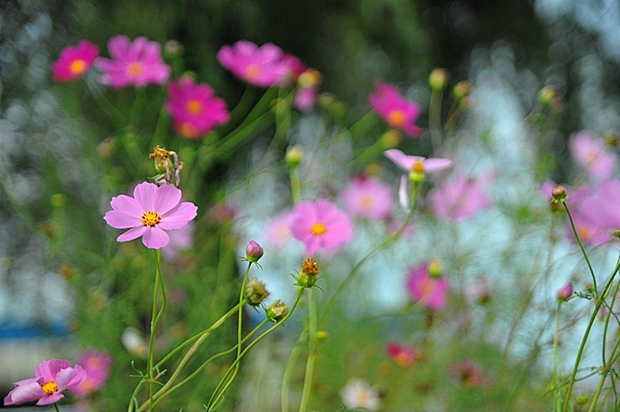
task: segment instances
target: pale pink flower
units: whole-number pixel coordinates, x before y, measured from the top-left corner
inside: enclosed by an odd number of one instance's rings
[[[174,262],[179,259],[181,251],[188,250],[192,248],[194,244],[194,235],[195,225],[190,221],[187,225],[179,229],[169,231],[168,234],[170,239],[168,245],[161,249],[162,255],[167,261]]]
[[[388,343],[386,347],[386,352],[391,359],[398,365],[402,367],[409,366],[419,359],[419,355],[417,351],[413,348],[408,346],[401,345],[396,343]]]
[[[606,180],[613,177],[617,164],[617,158],[615,154],[607,150],[606,146],[604,141],[596,138],[586,131],[582,131],[572,136],[569,142],[569,146],[571,154],[577,163],[587,171],[590,175],[599,180]]]
[[[458,176],[452,180],[441,183],[430,191],[428,196],[433,212],[436,216],[457,220],[461,220],[469,218],[473,216],[479,211],[490,207],[492,203],[490,199],[485,192],[490,180],[490,174],[477,179],[473,179],[463,176]]]
[[[407,155],[400,150],[396,149],[389,149],[384,152],[384,154],[388,159],[392,160],[395,164],[409,174],[413,169],[414,165],[421,167],[424,172],[431,172],[440,171],[451,167],[452,163],[451,159],[439,158],[426,158],[421,156],[411,155]]]
[[[591,196],[589,187],[583,187],[576,189],[567,188],[568,197],[565,201],[571,213],[575,227],[581,241],[584,243],[592,245],[601,245],[611,240],[611,233],[614,229],[609,227],[599,219],[599,214],[597,202],[590,200]],[[574,240],[574,233],[569,221],[567,218],[567,235],[569,239]]]
[[[440,310],[445,306],[448,287],[448,282],[446,278],[433,276],[429,273],[429,264],[425,263],[411,270],[407,278],[407,288],[415,303],[419,303],[431,310]]]
[[[194,139],[201,137],[216,127],[226,123],[230,119],[225,100],[215,96],[214,90],[207,84],[196,84],[192,76],[184,75],[177,81],[171,82],[168,86],[169,99],[165,105],[166,109],[170,112],[174,120],[173,125],[176,131],[184,137]]]
[[[76,80],[90,69],[98,55],[99,51],[98,47],[86,40],[82,40],[78,45],[74,47],[70,46],[64,49],[57,60],[52,63],[53,77],[54,81],[66,82]]]
[[[113,210],[106,213],[104,218],[109,225],[118,229],[130,229],[118,237],[117,241],[121,242],[130,241],[142,236],[142,243],[148,248],[159,249],[168,245],[170,236],[165,231],[180,229],[197,216],[197,208],[192,202],[181,202],[182,191],[173,185],[165,184],[161,186],[144,181],[136,186],[133,193],[134,197],[122,195],[112,198],[111,205]]]
[[[35,370],[35,377],[14,382],[14,387],[4,399],[4,406],[15,405],[36,400],[38,399],[37,405],[46,405],[55,403],[64,397],[63,391],[67,390],[73,390],[87,378],[87,373],[81,366],[77,364],[73,368],[67,360],[52,359],[42,362]]]
[[[352,215],[375,219],[383,219],[389,217],[393,202],[392,192],[391,188],[383,183],[378,179],[374,177],[359,176],[352,179],[342,193],[342,200],[346,210]]]
[[[310,111],[315,105],[318,95],[318,91],[321,81],[321,74],[316,70],[309,68],[300,74],[297,79],[297,87],[293,99],[293,107],[303,112]]]
[[[339,393],[343,403],[346,407],[351,409],[362,408],[366,410],[375,411],[379,410],[381,406],[381,392],[379,388],[375,386],[371,386],[366,382],[360,379],[350,379],[344,387],[340,389]]]
[[[89,350],[80,359],[79,363],[87,373],[87,378],[73,389],[74,393],[79,397],[86,397],[98,391],[104,386],[107,381],[112,364],[112,358],[108,353]]]
[[[601,183],[596,189],[596,194],[583,200],[581,204],[581,211],[586,218],[593,222],[595,222],[606,230],[609,236],[614,231],[620,229],[620,209],[618,206],[620,203],[620,180],[613,180]],[[607,240],[611,240],[610,236]]]
[[[401,130],[412,137],[416,137],[420,135],[422,131],[419,127],[414,124],[420,114],[420,109],[417,103],[407,100],[401,95],[396,87],[392,85],[379,82],[375,86],[375,93],[369,96],[369,102],[371,106],[380,117],[392,128]]]
[[[101,78],[102,83],[107,84],[114,88],[120,88],[131,85],[141,87],[150,84],[164,84],[168,79],[172,69],[164,63],[161,54],[161,45],[144,37],[138,37],[132,43],[125,35],[118,35],[110,39],[108,43],[108,50],[112,58],[97,58],[96,65],[104,72]]]
[[[286,211],[268,219],[265,223],[265,242],[271,246],[278,249],[283,247],[293,238],[291,229],[292,215],[290,211]]]
[[[294,69],[295,62],[285,55],[281,48],[271,43],[267,43],[260,47],[251,41],[241,40],[231,46],[227,45],[222,47],[217,53],[217,57],[222,66],[230,71],[239,78],[253,85],[261,87],[281,87],[289,82]]]
[[[330,201],[326,199],[321,199],[314,202],[305,201],[296,205],[292,213],[291,222],[291,230],[294,237],[299,240],[305,243],[308,256],[314,255],[320,249],[327,251],[331,251],[343,245],[349,241],[353,232],[353,228],[348,215],[340,210]]]

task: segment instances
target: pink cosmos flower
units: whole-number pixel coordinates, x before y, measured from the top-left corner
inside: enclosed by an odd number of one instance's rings
[[[317,71],[311,68],[302,72],[297,78],[297,87],[293,99],[293,107],[303,112],[308,112],[314,107],[318,96],[318,91],[321,81],[321,74]]]
[[[321,249],[327,251],[333,250],[348,242],[352,235],[353,231],[353,227],[347,214],[341,211],[330,201],[326,199],[321,199],[314,202],[302,202],[296,205],[292,213],[291,220],[291,230],[294,237],[299,240],[305,243],[308,256],[314,255],[317,250]]]
[[[112,358],[108,353],[93,351],[92,350],[86,352],[81,358],[79,363],[82,365],[87,374],[87,378],[78,385],[73,388],[74,393],[80,397],[86,397],[98,391],[104,386],[107,381],[112,364]]]
[[[268,219],[265,223],[265,242],[276,249],[282,249],[292,238],[291,224],[293,215],[290,211],[286,211]]]
[[[69,46],[62,51],[58,59],[52,63],[53,80],[63,82],[74,81],[84,74],[90,69],[99,53],[98,47],[86,40],[82,40],[77,46],[73,47]]]
[[[342,193],[342,199],[345,207],[348,212],[353,215],[374,219],[383,219],[389,217],[391,210],[393,201],[391,188],[383,183],[378,179],[374,177],[359,176],[351,180]]]
[[[407,100],[401,95],[396,87],[392,85],[379,82],[375,86],[375,93],[369,96],[369,102],[371,106],[375,111],[390,127],[401,130],[412,137],[416,137],[420,135],[423,130],[414,124],[420,114],[420,109],[417,103]]]
[[[420,357],[417,351],[410,347],[394,343],[389,343],[386,347],[386,352],[391,359],[398,365],[402,367],[410,366],[413,363]]]
[[[384,152],[384,155],[402,169],[408,173],[412,172],[414,165],[419,168],[421,165],[423,172],[433,172],[443,170],[448,168],[452,165],[452,161],[450,159],[440,158],[426,158],[421,156],[409,155],[404,154],[403,152],[397,149],[389,149]]]
[[[485,193],[485,189],[491,178],[490,174],[477,179],[471,179],[464,176],[459,176],[432,189],[428,196],[434,213],[436,216],[458,220],[466,219],[473,216],[480,210],[490,207],[492,202]]]
[[[581,210],[586,218],[601,225],[607,231],[608,235],[614,231],[620,229],[620,210],[618,207],[620,200],[620,180],[615,179],[603,183],[598,186],[594,195],[583,200],[581,204]]]
[[[602,180],[610,179],[614,174],[617,164],[617,158],[615,154],[607,150],[604,141],[594,138],[588,131],[582,131],[571,137],[569,144],[570,151],[575,161],[594,177],[595,179]]]
[[[108,51],[113,59],[98,58],[95,63],[104,73],[101,78],[102,83],[107,84],[114,88],[120,88],[130,85],[142,87],[148,84],[164,84],[170,76],[171,68],[163,62],[160,44],[143,37],[138,37],[132,43],[125,35],[118,35],[110,39],[108,43]]]
[[[177,132],[187,138],[194,139],[202,136],[218,126],[226,123],[230,119],[225,100],[215,96],[214,90],[207,84],[195,84],[194,79],[190,76],[185,75],[175,82],[171,82],[168,86],[169,99],[165,105],[166,109],[170,112],[174,120],[174,127]]]
[[[14,383],[15,388],[4,398],[4,406],[15,405],[36,400],[38,399],[37,405],[46,405],[55,403],[64,397],[63,391],[67,389],[73,390],[83,382],[87,377],[87,373],[81,366],[77,364],[73,368],[67,360],[52,359],[42,362],[35,370],[35,377],[15,382]]]
[[[285,55],[281,48],[271,43],[267,43],[260,47],[251,41],[241,40],[236,42],[233,46],[224,46],[217,52],[217,57],[222,66],[230,71],[239,78],[253,85],[261,87],[269,87],[274,86],[279,87],[290,81],[290,77],[294,69],[295,62]]]
[[[111,205],[113,210],[106,213],[104,218],[109,225],[118,229],[130,229],[118,237],[117,241],[121,242],[130,241],[142,236],[142,243],[148,248],[159,249],[168,245],[170,239],[166,231],[180,229],[197,216],[197,208],[192,202],[181,202],[182,192],[173,185],[165,184],[161,186],[144,181],[136,186],[133,193],[134,197],[122,195],[112,198]]]
[[[483,370],[474,360],[467,358],[456,364],[455,364],[450,367],[450,374],[452,379],[468,388],[472,388],[480,386],[483,380]]]
[[[596,246],[609,242],[611,239],[611,233],[613,229],[607,226],[599,220],[597,206],[590,204],[591,193],[590,187],[582,187],[575,189],[567,188],[568,197],[566,201],[572,216],[575,227],[581,241],[584,243]],[[574,233],[567,218],[567,235],[570,240],[575,240]]]
[[[448,286],[448,282],[446,278],[441,277],[431,276],[429,272],[429,264],[425,263],[413,269],[408,275],[407,282],[407,289],[415,302],[423,305],[432,310],[441,310],[445,305]]]

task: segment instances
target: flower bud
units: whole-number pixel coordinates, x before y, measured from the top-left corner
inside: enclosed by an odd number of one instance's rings
[[[556,98],[557,94],[557,90],[554,86],[548,85],[547,85],[540,90],[538,97],[540,103],[544,105],[549,105]]]
[[[304,71],[304,72],[300,74],[297,80],[299,87],[304,88],[310,88],[317,87],[321,83],[322,77],[320,72],[314,69],[310,68]]]
[[[424,170],[424,166],[422,161],[418,160],[413,163],[412,169],[409,175],[409,181],[415,184],[420,184],[424,182],[425,181]]]
[[[573,287],[571,283],[568,283],[559,289],[556,294],[557,296],[558,301],[563,302],[568,300],[573,294]]]
[[[442,91],[446,87],[449,77],[448,71],[443,68],[436,68],[431,71],[429,78],[429,84],[432,90],[436,92]]]
[[[565,187],[561,185],[557,185],[552,189],[551,193],[553,198],[552,201],[555,203],[563,201],[568,197]]]
[[[170,59],[182,56],[184,50],[184,46],[177,40],[172,39],[167,41],[164,45],[164,56]]]
[[[246,254],[246,259],[248,262],[257,263],[259,259],[263,256],[264,252],[263,248],[254,240],[250,240],[245,250]]]
[[[319,269],[316,261],[312,258],[307,258],[302,264],[301,269],[301,273],[297,276],[296,280],[296,285],[303,288],[308,288],[313,286],[316,282],[318,278]]]
[[[266,310],[266,315],[269,320],[275,323],[277,323],[284,319],[288,314],[289,310],[286,304],[280,300],[277,300],[271,304]]]
[[[290,168],[295,168],[300,165],[303,160],[303,152],[298,144],[287,148],[285,156],[285,160]]]
[[[249,305],[253,306],[257,306],[261,304],[270,294],[267,290],[265,284],[256,278],[251,278],[248,282],[245,289],[245,296]]]
[[[434,258],[430,263],[428,267],[428,272],[430,277],[435,278],[437,278],[441,276],[441,268],[442,264],[440,259]]]
[[[453,90],[453,95],[456,100],[460,100],[464,98],[469,95],[471,90],[469,82],[465,81],[459,81],[455,86]]]
[[[402,139],[402,135],[397,129],[391,129],[386,132],[380,137],[380,141],[383,149],[385,150],[397,147]]]

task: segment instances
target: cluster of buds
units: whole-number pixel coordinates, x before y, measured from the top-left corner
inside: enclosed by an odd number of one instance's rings
[[[316,281],[318,280],[318,276],[319,270],[318,265],[313,258],[307,258],[302,264],[301,271],[296,278],[296,285],[303,288],[309,288],[315,285]]]
[[[157,145],[149,156],[154,162],[155,170],[157,174],[154,179],[156,184],[160,186],[164,184],[171,184],[172,179],[172,175],[174,175],[174,183],[176,187],[180,187],[180,172],[184,165],[182,161],[180,163],[177,153],[173,151],[169,151],[163,147]]]

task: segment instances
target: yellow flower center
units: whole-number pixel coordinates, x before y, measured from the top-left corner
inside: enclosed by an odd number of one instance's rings
[[[251,64],[246,67],[245,72],[245,77],[250,80],[254,80],[255,79],[259,76],[261,71],[259,66],[255,64]]]
[[[155,226],[160,222],[161,218],[161,217],[157,212],[151,211],[147,211],[149,212],[144,213],[141,218],[144,226],[154,227]]]
[[[371,403],[372,397],[368,392],[364,391],[361,391],[355,395],[355,402],[356,406],[363,407],[367,406]]]
[[[312,225],[311,230],[312,234],[317,235],[323,235],[327,230],[326,226],[322,223],[318,222]]]
[[[412,358],[410,354],[409,354],[404,351],[397,353],[393,358],[395,363],[400,366],[407,366],[412,362]]]
[[[400,127],[404,125],[406,119],[405,116],[404,112],[401,110],[394,110],[390,112],[389,112],[387,116],[387,121],[390,126],[395,127]]]
[[[578,225],[577,230],[581,238],[585,239],[589,239],[590,235],[590,232],[588,228],[584,226],[579,226]]]
[[[416,160],[413,165],[412,168],[412,172],[419,173],[424,173],[424,166],[422,161],[420,160]]]
[[[136,62],[129,64],[127,71],[130,76],[135,76],[133,77],[140,75],[143,71],[143,67],[140,63]]]
[[[47,395],[51,395],[58,391],[58,387],[55,381],[51,380],[40,385],[42,389]]]
[[[194,139],[200,136],[197,129],[192,124],[188,122],[184,122],[180,127],[179,129],[179,133],[184,137],[190,139]]]
[[[359,201],[362,208],[365,209],[372,209],[375,203],[375,200],[373,196],[369,194],[365,194],[361,196]]]
[[[80,59],[76,60],[74,60],[70,65],[69,69],[73,75],[81,75],[86,69],[87,65],[85,61]]]
[[[203,109],[203,104],[199,101],[195,99],[190,99],[186,104],[186,108],[188,112],[195,115],[201,113]]]

